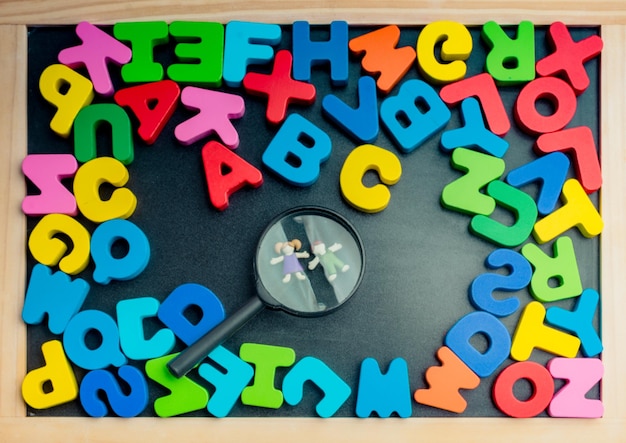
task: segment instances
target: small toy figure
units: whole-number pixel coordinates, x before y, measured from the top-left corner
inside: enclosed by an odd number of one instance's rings
[[[350,266],[339,259],[335,254],[335,252],[342,248],[342,244],[336,243],[327,248],[323,242],[319,241],[315,241],[312,247],[312,251],[315,255],[315,258],[309,262],[308,266],[309,270],[313,270],[321,263],[328,281],[333,282],[336,278],[338,269],[343,273],[349,270]]]
[[[291,279],[291,275],[294,273],[299,280],[305,280],[306,278],[298,258],[307,258],[310,256],[308,252],[294,252],[299,250],[302,245],[301,241],[297,239],[294,239],[286,242],[280,242],[276,243],[274,248],[276,253],[282,255],[272,258],[270,262],[273,265],[283,262],[283,283],[288,283]]]

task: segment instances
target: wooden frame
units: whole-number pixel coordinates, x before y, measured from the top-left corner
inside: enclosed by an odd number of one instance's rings
[[[574,0],[548,2],[544,0],[463,2],[459,1],[395,0],[391,2],[368,0],[339,0],[317,4],[309,1],[232,0],[228,2],[212,0],[188,0],[182,13],[179,1],[88,0],[79,4],[65,0],[0,0],[0,77],[3,83],[3,98],[0,104],[0,132],[3,146],[0,150],[0,362],[0,442],[45,442],[94,441],[135,442],[148,438],[152,441],[192,440],[209,441],[356,441],[393,440],[456,441],[507,442],[526,441],[545,442],[557,439],[572,441],[621,441],[626,433],[626,353],[622,350],[626,332],[623,270],[626,265],[626,238],[621,223],[626,217],[626,202],[622,193],[626,186],[626,133],[623,126],[626,113],[626,59],[626,7],[623,0],[590,1]],[[171,419],[145,418],[126,419],[50,418],[28,419],[19,388],[26,371],[26,329],[20,317],[25,287],[25,224],[19,207],[26,189],[19,165],[26,154],[26,78],[27,24],[73,24],[85,20],[103,24],[129,20],[167,20],[175,19],[207,20],[227,22],[234,19],[283,23],[301,19],[317,23],[328,23],[334,19],[343,19],[352,24],[423,24],[442,19],[480,25],[489,20],[512,24],[528,19],[539,25],[561,20],[569,25],[600,25],[604,46],[601,61],[600,133],[604,186],[601,192],[601,209],[605,225],[601,240],[602,330],[605,372],[603,383],[604,418],[595,420],[446,418],[377,419],[257,418],[200,419],[180,418]]]

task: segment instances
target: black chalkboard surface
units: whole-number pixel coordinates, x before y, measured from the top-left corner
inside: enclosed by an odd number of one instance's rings
[[[228,316],[255,294],[253,263],[257,242],[269,221],[284,210],[301,205],[319,205],[338,211],[354,225],[363,239],[367,267],[357,294],[341,309],[321,318],[301,318],[265,309],[223,345],[237,355],[241,343],[259,343],[294,348],[297,360],[310,355],[322,360],[352,388],[352,394],[335,415],[355,416],[360,365],[367,356],[377,360],[383,373],[394,358],[401,357],[408,363],[411,393],[427,386],[423,376],[428,367],[440,365],[435,356],[447,331],[464,315],[475,310],[468,298],[468,287],[474,278],[488,271],[483,262],[496,246],[470,233],[468,215],[444,209],[440,203],[442,188],[462,174],[450,166],[450,156],[439,148],[441,132],[407,155],[400,152],[382,128],[374,144],[394,152],[402,162],[402,179],[392,187],[390,205],[378,214],[366,214],[351,207],[341,196],[338,177],[346,157],[357,144],[322,115],[321,99],[331,92],[356,107],[356,83],[363,74],[359,58],[350,56],[350,83],[342,87],[332,86],[325,66],[313,70],[312,80],[318,91],[313,106],[292,105],[288,112],[302,114],[332,138],[332,153],[315,184],[302,188],[289,185],[262,166],[261,156],[278,129],[265,121],[265,100],[246,96],[243,89],[218,88],[245,96],[245,116],[233,121],[241,141],[236,153],[263,172],[264,182],[258,189],[244,188],[231,196],[229,207],[221,213],[210,205],[201,159],[201,149],[209,138],[184,147],[173,138],[174,127],[194,114],[180,106],[155,143],[150,147],[135,137],[135,159],[128,167],[131,178],[127,185],[138,198],[138,206],[131,219],[150,239],[151,255],[147,269],[133,280],[100,285],[92,281],[93,263],[80,276],[93,286],[82,309],[100,309],[115,318],[115,304],[124,299],[149,296],[162,301],[179,285],[192,282],[206,286],[220,298]],[[28,153],[73,153],[73,141],[56,136],[48,127],[55,109],[39,95],[38,79],[45,67],[57,62],[58,51],[81,43],[71,27],[30,27],[28,37]],[[500,93],[513,127],[505,137],[511,146],[504,157],[507,171],[534,160],[534,138],[516,128],[512,107],[522,85],[500,87]],[[592,83],[578,99],[577,112],[569,126],[589,125],[598,143],[599,64],[597,58],[585,64]],[[599,239],[586,239],[575,229],[566,234],[573,239],[583,287],[600,288]],[[303,402],[295,406],[284,405],[278,410],[236,405],[229,416],[314,416],[320,394],[307,383]],[[462,392],[469,405],[463,416],[502,416],[490,397],[495,375],[482,379],[479,388]],[[28,327],[28,371],[43,365],[41,344],[55,337],[44,324]],[[467,77],[483,72],[487,49],[477,28],[470,28],[474,45],[468,64]],[[79,401],[44,410],[29,409],[29,416],[85,416]],[[458,415],[412,402],[412,416],[454,416]],[[156,47],[155,58],[165,66],[173,62],[175,42]],[[168,391],[149,379],[151,401],[141,416],[154,416],[153,401]],[[536,28],[536,60],[550,52],[543,27]],[[421,27],[403,27],[399,46],[414,46]],[[110,155],[110,135],[98,133],[99,155]],[[574,41],[598,33],[596,28],[570,28]],[[291,26],[283,26],[282,40],[276,48],[291,48]],[[519,317],[519,311],[501,320],[512,334]],[[147,335],[163,327],[156,318],[145,321]],[[461,126],[458,106],[444,130]],[[328,26],[314,27],[314,38],[328,39]],[[531,359],[544,364],[553,356],[536,350]],[[527,289],[515,293],[523,305],[533,300]],[[375,28],[350,27],[350,39]],[[116,87],[122,85],[119,69],[111,69]],[[275,386],[280,387],[286,370],[278,369]],[[404,79],[421,78],[417,69],[411,69]],[[554,303],[572,310],[572,299]],[[366,174],[365,184],[377,182],[375,174]],[[29,234],[39,219],[27,218]],[[91,233],[95,224],[79,217]],[[75,367],[78,383],[86,371]],[[205,409],[185,415],[209,416]],[[28,251],[28,274],[35,263]],[[523,398],[530,386],[517,386]],[[497,210],[497,216],[507,221],[506,211]],[[530,186],[524,189],[535,196],[537,189]],[[190,377],[202,384],[201,378],[192,372]],[[551,242],[540,247],[551,253]],[[476,347],[487,345],[476,336]],[[267,67],[260,66],[252,69],[267,73]],[[130,362],[141,369],[145,362]],[[37,190],[28,182],[29,194]],[[597,193],[591,197],[598,207]],[[174,351],[184,349],[180,341]],[[600,396],[597,386],[591,395]],[[108,101],[97,97],[94,102]]]

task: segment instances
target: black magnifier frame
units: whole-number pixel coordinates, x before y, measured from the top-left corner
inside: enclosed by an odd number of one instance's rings
[[[258,313],[267,307],[303,317],[314,317],[326,315],[345,305],[352,297],[362,281],[365,268],[365,252],[362,240],[353,225],[344,217],[335,211],[319,206],[303,206],[290,209],[275,217],[261,235],[255,254],[253,265],[257,295],[251,298],[242,307],[168,362],[167,366],[174,376],[182,377],[205,358],[210,352],[233,334]]]

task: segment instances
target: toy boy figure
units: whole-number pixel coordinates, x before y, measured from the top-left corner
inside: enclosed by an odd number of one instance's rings
[[[342,244],[336,243],[327,248],[323,242],[319,241],[315,241],[312,247],[312,251],[315,255],[314,259],[309,262],[308,267],[309,270],[314,270],[318,264],[321,264],[325,272],[328,281],[333,282],[337,276],[337,270],[339,270],[343,273],[349,270],[350,266],[339,259],[335,254],[335,252],[342,248]]]

